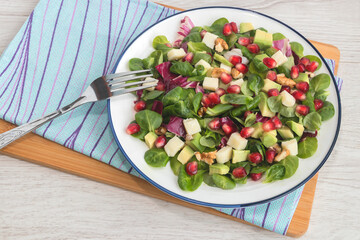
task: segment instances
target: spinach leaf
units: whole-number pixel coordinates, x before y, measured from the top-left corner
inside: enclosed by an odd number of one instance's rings
[[[243,105],[239,106],[241,107],[236,107],[235,109],[231,110],[230,114],[232,117],[236,117],[241,115],[247,110],[247,106]]]
[[[212,61],[212,57],[208,54],[207,53],[195,52],[194,55],[192,62],[193,66],[194,65],[201,60],[203,60],[209,63],[210,65]]]
[[[282,39],[286,39],[286,38],[283,34],[279,33],[273,33],[273,41],[282,40]]]
[[[224,175],[214,174],[212,176],[213,181],[217,187],[218,187],[225,190],[231,189],[235,188],[236,185],[234,181],[228,177]]]
[[[307,106],[309,107],[309,112],[313,112],[315,111],[314,98],[309,90],[306,94],[306,98],[302,103]]]
[[[207,172],[205,174],[204,172],[203,179],[204,183],[211,187],[216,187],[216,185],[213,180],[212,175],[208,175],[210,174]]]
[[[196,26],[192,28],[190,32],[191,33],[196,32],[200,32],[204,29],[202,27]]]
[[[284,75],[288,78],[292,77],[290,75],[290,69],[284,66],[285,64],[282,65],[277,67],[278,74],[282,74],[280,73],[286,74]]]
[[[320,115],[321,116],[321,120],[324,121],[331,119],[335,114],[335,110],[333,104],[331,102],[325,101],[323,107],[317,111]]]
[[[163,55],[162,51],[158,50],[157,50],[153,52],[148,57],[142,60],[143,64],[145,69],[152,68],[153,68],[158,65],[162,63],[163,61]]]
[[[139,58],[133,58],[129,60],[129,69],[132,71],[141,70],[145,70],[144,65],[141,59]]]
[[[319,99],[323,101],[325,101],[330,94],[330,92],[325,90],[321,90],[317,92],[316,92],[314,96],[314,99]]]
[[[232,175],[234,174],[230,174],[231,179],[237,184],[246,184],[247,182],[247,176],[246,176],[242,178],[237,178]]]
[[[226,23],[230,23],[229,22],[226,18],[219,18],[221,19],[217,19],[211,26],[212,32],[220,37],[224,38],[223,32],[223,28]]]
[[[156,49],[158,45],[162,44],[163,45],[170,42],[168,40],[166,37],[167,36],[161,35],[157,36],[156,36],[153,41],[152,44],[153,48],[155,48]]]
[[[283,179],[283,178],[285,174],[285,167],[283,165],[279,164],[273,164],[266,172],[266,178],[264,182],[265,183],[269,183],[274,181]]]
[[[250,166],[249,162],[245,161],[241,162],[233,163],[230,163],[230,172],[231,172],[236,168],[241,167],[245,168],[246,172],[249,173],[250,171],[251,166]]]
[[[143,129],[147,131],[153,131],[159,127],[160,127],[161,123],[162,123],[162,119],[161,115],[154,111],[148,110],[144,110],[135,114],[135,118],[136,122],[140,125],[141,129]]]
[[[177,160],[177,158],[179,154],[180,153],[176,154],[174,157],[170,157],[170,166],[174,174],[177,176],[179,175],[179,172],[182,165],[182,163]]]
[[[267,104],[270,110],[271,111],[275,113],[280,111],[280,110],[282,106],[281,96],[272,96],[267,99]]]
[[[291,50],[300,58],[304,57],[303,56],[304,47],[303,49],[303,47],[300,43],[296,42],[290,42]]]
[[[250,103],[253,99],[252,97],[243,95],[235,94],[226,94],[224,97],[224,99],[227,103],[239,105],[246,105]]]
[[[163,112],[163,116],[169,117],[174,115],[183,118],[189,118],[193,117],[191,110],[187,107],[185,102],[181,100],[176,103],[172,105],[170,105],[164,108]]]
[[[177,62],[173,64],[170,68],[170,70],[173,74],[174,73],[184,76],[191,76],[194,69],[194,68],[189,62],[185,61],[186,62]]]
[[[256,93],[254,94],[258,94],[260,91],[264,86],[264,81],[259,75],[255,74],[251,74],[248,79],[248,88],[253,91]]]
[[[311,157],[317,151],[318,143],[317,138],[310,137],[306,137],[303,141],[299,143],[298,148],[298,154],[297,156],[304,159],[307,158]]]
[[[254,139],[249,139],[248,142],[246,149],[249,150],[250,150],[251,153],[257,152],[261,154],[264,160],[265,152],[265,148],[262,143],[261,141]]]
[[[250,172],[251,173],[262,173],[266,172],[269,167],[269,165],[260,165],[253,167]]]
[[[201,105],[201,101],[203,96],[203,93],[199,92],[197,93],[196,93],[194,97],[192,102],[193,104],[193,108],[195,113],[197,113]]]
[[[285,167],[285,173],[282,178],[283,179],[289,178],[289,177],[293,176],[297,169],[299,164],[299,160],[298,157],[291,155],[290,155],[278,163]]]
[[[174,48],[169,47],[164,44],[158,44],[155,48],[156,50],[160,50],[163,54],[163,58],[165,58],[162,60],[166,61],[167,59],[167,53]]]
[[[244,81],[242,85],[241,86],[241,92],[245,95],[249,96],[253,96],[253,92],[249,89],[248,85],[248,81]]]
[[[140,129],[140,131],[131,135],[132,136],[139,139],[143,141],[146,140],[144,139],[145,135],[149,132],[143,129]]]
[[[311,78],[310,84],[314,91],[317,92],[321,90],[323,90],[327,89],[330,85],[330,76],[328,74],[323,73],[316,75],[312,80]]]
[[[292,107],[281,106],[280,110],[279,114],[280,112],[280,116],[281,115],[288,118],[295,117],[296,115],[295,116],[295,111],[296,105],[295,105]]]
[[[254,54],[251,52],[250,52],[248,48],[237,43],[235,43],[235,47],[240,49],[242,52],[243,56],[244,56],[250,61],[252,61],[255,56],[255,54]]]
[[[231,33],[228,37],[227,35],[227,41],[226,41],[228,44],[229,49],[231,49],[237,41],[238,39],[237,35],[235,33]]]
[[[317,56],[311,55],[305,55],[307,56],[303,56],[309,59],[311,61],[309,62],[314,61],[318,62],[318,64],[319,64],[317,69],[315,70],[319,70],[321,68],[322,64],[321,60]]]
[[[219,104],[214,107],[212,108],[207,108],[206,115],[211,116],[217,116],[222,114],[232,109],[233,107],[232,105],[228,104]]]
[[[249,127],[253,125],[255,123],[256,119],[256,115],[253,113],[252,113],[248,115],[245,120],[244,125],[245,127]]]
[[[150,91],[145,94],[144,93],[143,100],[145,101],[152,100],[157,98],[163,94],[165,92],[163,91],[153,90],[155,91]]]
[[[165,167],[167,163],[169,160],[169,158],[165,151],[162,149],[152,148],[154,149],[148,149],[150,150],[146,151],[144,158],[147,164],[153,167]]]
[[[186,98],[186,94],[187,94],[184,90],[184,89],[180,87],[176,87],[168,92],[163,98],[162,103],[163,101],[164,106],[166,106],[177,103],[178,101],[183,100]]]
[[[216,145],[215,139],[210,136],[202,136],[200,139],[200,144],[205,147],[214,148]]]
[[[206,43],[200,42],[194,42],[190,41],[189,43],[188,41],[187,47],[188,45],[188,50],[189,52],[193,52],[193,53],[205,51],[206,52],[211,53],[212,50],[208,47],[204,44]]]
[[[182,43],[183,42],[190,42],[188,41],[197,42],[201,42],[202,40],[201,36],[199,32],[193,32],[189,34],[183,39]]]
[[[256,95],[251,102],[247,104],[247,110],[251,110],[257,108],[260,102],[260,98],[261,99],[259,95]]]
[[[197,172],[197,174],[190,176],[186,173],[185,166],[186,165],[182,165],[180,168],[179,174],[178,177],[178,184],[181,189],[185,191],[194,191],[202,184],[203,180],[203,175],[206,171],[205,170],[201,170]]]
[[[202,82],[206,76],[205,75],[202,75],[198,76],[192,76],[187,79],[189,81],[195,81]]]
[[[321,125],[321,116],[320,114],[316,112],[312,112],[305,116],[303,120],[303,124],[305,128],[312,131],[319,130]]]

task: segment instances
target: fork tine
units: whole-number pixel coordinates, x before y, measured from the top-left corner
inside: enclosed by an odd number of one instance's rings
[[[152,74],[146,74],[148,75],[132,76],[128,76],[118,79],[114,80],[110,80],[109,83],[110,86],[121,83],[131,80],[134,80],[148,77],[152,77],[154,75]]]
[[[113,91],[112,92],[112,96],[117,96],[132,92],[140,90],[143,90],[147,88],[156,87],[157,85],[158,84],[154,84],[152,85],[140,86],[138,87],[122,89],[116,89]]]
[[[109,74],[105,76],[105,79],[108,80],[121,77],[124,76],[131,75],[135,74],[148,72],[152,70],[148,69],[145,69],[147,70],[142,70],[132,71],[119,73]]]
[[[155,79],[149,79],[151,80],[139,81],[135,82],[131,82],[119,85],[111,86],[110,85],[111,90],[115,91],[116,90],[120,88],[122,88],[132,86],[138,85],[146,83],[151,83],[151,82],[155,83],[159,80]]]

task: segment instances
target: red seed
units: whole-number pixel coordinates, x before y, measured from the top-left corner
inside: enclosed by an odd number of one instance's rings
[[[252,112],[248,110],[249,111],[245,111],[244,116],[245,120],[246,119],[248,115],[252,114]]]
[[[213,130],[219,130],[221,127],[221,123],[219,118],[215,118],[211,120],[208,124],[209,128]]]
[[[247,175],[246,171],[244,167],[238,167],[234,169],[233,169],[232,173],[235,178],[242,178],[246,176],[247,176]]]
[[[273,58],[267,57],[263,59],[263,63],[269,68],[271,69],[276,67],[277,63],[276,62]]]
[[[309,112],[309,107],[305,105],[297,105],[295,111],[299,114],[304,116],[308,114]]]
[[[243,46],[248,46],[250,43],[250,39],[246,37],[240,37],[239,36],[238,43]]]
[[[232,32],[231,25],[228,23],[226,23],[223,28],[223,33],[225,36],[229,36]]]
[[[202,105],[205,107],[209,107],[213,104],[212,103],[207,94],[204,94],[202,98]]]
[[[241,137],[244,138],[249,138],[255,130],[255,128],[251,127],[244,127],[240,132]]]
[[[198,163],[195,161],[187,163],[186,168],[185,167],[187,174],[191,176],[196,174],[198,170]]]
[[[245,74],[248,72],[248,68],[247,65],[246,65],[242,63],[239,63],[235,65],[235,67],[240,73]]]
[[[207,32],[206,30],[203,30],[200,32],[201,38],[205,38],[204,37]]]
[[[277,79],[277,73],[274,71],[268,71],[266,77],[268,79],[272,81],[276,81]]]
[[[126,130],[127,134],[131,135],[136,133],[140,131],[140,127],[139,124],[135,123],[130,123],[132,124],[129,124]]]
[[[299,69],[299,72],[303,73],[304,71],[305,73],[305,69],[306,69],[304,64],[301,64],[301,63],[297,65]]]
[[[159,91],[164,91],[165,89],[165,84],[162,82],[160,81],[156,84],[158,85],[154,88]]]
[[[291,88],[289,86],[283,85],[281,88],[280,92],[284,91],[284,90],[288,92],[289,94],[291,90]]]
[[[299,63],[304,65],[306,67],[310,62],[310,60],[308,58],[304,57],[300,59],[299,62]]]
[[[306,99],[306,95],[304,94],[305,93],[299,90],[295,90],[292,94],[292,95],[296,100],[303,101]]]
[[[248,157],[251,162],[257,164],[261,162],[262,162],[262,155],[260,153],[257,152],[249,154],[249,156]]]
[[[255,54],[259,53],[260,49],[258,45],[253,43],[251,45],[250,43],[247,47],[249,51]]]
[[[220,97],[226,94],[226,91],[222,88],[217,88],[215,91],[216,94]]]
[[[301,91],[305,93],[308,92],[309,88],[309,84],[306,82],[299,82],[296,84],[296,88]]]
[[[261,179],[262,175],[262,173],[251,173],[250,176],[253,181],[259,181],[257,180]]]
[[[275,126],[273,122],[271,120],[267,120],[269,121],[264,122],[262,126],[262,127],[265,132],[269,132],[270,131],[275,130]]]
[[[307,71],[314,72],[316,71],[319,65],[318,62],[314,61],[311,62],[305,67]]]
[[[269,89],[268,91],[268,95],[269,97],[274,96],[278,96],[279,94],[279,93],[278,89],[272,88],[274,89]]]
[[[235,66],[237,64],[242,62],[242,60],[241,56],[235,55],[231,55],[229,59],[230,62]]]
[[[282,123],[280,119],[276,116],[275,116],[270,119],[274,124],[275,129],[278,129],[282,127]]]
[[[268,149],[267,150],[265,154],[266,156],[266,161],[271,164],[273,161],[275,157],[276,153],[276,151],[274,149],[270,148]]]
[[[213,105],[216,105],[220,103],[220,97],[214,92],[210,92],[212,93],[209,93],[208,97]]]
[[[194,55],[192,52],[188,52],[183,59],[183,61],[186,61],[190,63],[192,62]]]
[[[230,22],[232,32],[237,33],[238,33],[238,28],[236,23],[234,22]]]
[[[222,74],[221,72],[220,79],[224,84],[227,84],[231,82],[232,80],[232,76],[230,74],[223,72]]]
[[[315,99],[314,102],[315,109],[316,111],[322,108],[324,103],[323,102],[323,101],[319,99]]]
[[[231,85],[227,88],[227,92],[231,94],[239,94],[241,90],[240,86],[236,85]]]
[[[229,136],[233,133],[237,131],[236,126],[233,125],[228,123],[224,123],[221,128],[222,128],[223,132],[224,130],[225,135]]]
[[[134,106],[134,110],[137,112],[144,110],[146,107],[146,102],[141,100],[139,101],[137,101]]]
[[[166,143],[166,139],[165,135],[162,135],[158,137],[155,141],[155,143],[154,143],[156,148],[162,148],[164,147]]]
[[[294,79],[298,77],[299,75],[299,70],[298,66],[292,66],[291,68],[290,75],[292,79]]]

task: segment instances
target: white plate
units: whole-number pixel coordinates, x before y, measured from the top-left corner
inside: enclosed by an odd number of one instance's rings
[[[252,22],[255,28],[262,27],[273,33],[278,32],[282,33],[292,41],[297,41],[304,46],[304,53],[319,56],[322,60],[323,64],[318,73],[327,73],[333,78],[329,89],[331,93],[327,100],[333,103],[336,113],[332,119],[323,123],[318,136],[319,147],[315,155],[307,159],[300,159],[299,167],[294,175],[288,179],[267,184],[251,181],[244,185],[238,185],[235,189],[226,191],[218,188],[212,188],[203,183],[195,192],[185,192],[178,187],[177,178],[173,173],[169,165],[164,168],[153,168],[146,164],[143,157],[147,147],[143,142],[126,134],[125,130],[127,126],[134,118],[133,102],[136,98],[130,94],[109,100],[109,118],[115,138],[122,152],[134,168],[148,181],[165,192],[173,196],[186,201],[206,206],[217,207],[241,207],[264,203],[289,193],[308,181],[321,167],[329,156],[336,141],[340,125],[340,100],[338,91],[335,85],[334,77],[322,56],[318,52],[305,38],[293,29],[278,20],[262,14],[244,9],[225,7],[210,7],[190,10],[173,15],[149,28],[136,38],[126,50],[119,62],[116,72],[128,71],[128,61],[133,57],[145,58],[153,51],[152,41],[156,35],[165,35],[172,42],[175,38],[180,22],[185,16],[189,16],[196,26],[209,25],[218,18],[225,17],[229,20],[237,23],[244,22]]]

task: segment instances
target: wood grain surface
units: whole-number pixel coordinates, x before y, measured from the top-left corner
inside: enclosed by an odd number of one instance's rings
[[[254,228],[216,217],[166,202],[157,200],[73,176],[0,155],[0,239],[72,239],[76,238],[97,239],[216,239],[235,239],[239,237],[251,239],[283,238],[276,234]],[[355,53],[359,51],[359,3],[355,1],[311,1],[307,2],[253,1],[247,3],[237,2],[236,6],[257,10],[271,15],[285,21],[310,38],[334,44],[340,48],[342,55],[339,74],[346,79],[342,94],[344,116],[342,130],[335,150],[325,166],[321,170],[310,228],[303,238],[314,239],[352,239],[359,234],[358,226],[359,204],[359,176],[356,171],[360,165],[357,159],[359,152],[359,128],[355,121],[359,116],[359,108],[356,102],[360,84],[356,79],[357,73],[353,70],[360,67],[360,63]],[[35,5],[36,1],[22,1],[18,0],[8,1],[0,0],[0,51],[5,48]],[[214,5],[216,1],[184,1],[161,1],[161,2],[185,8]],[[232,1],[222,1],[222,5],[235,5]],[[304,14],[298,15],[298,9],[303,9]],[[224,226],[231,231],[219,230]]]

